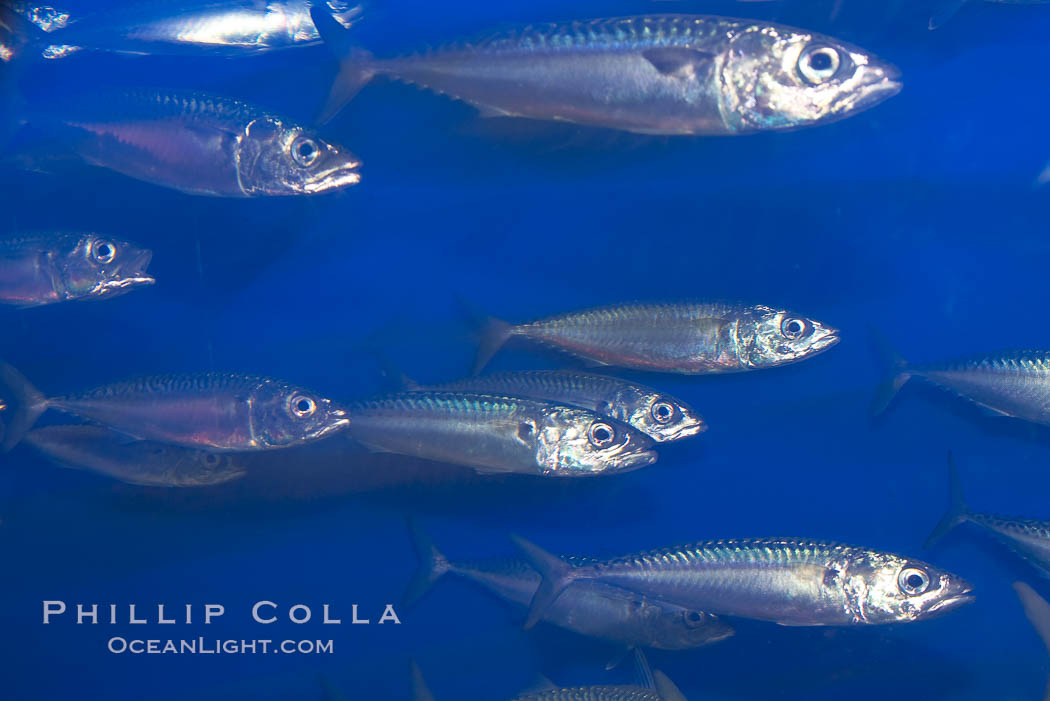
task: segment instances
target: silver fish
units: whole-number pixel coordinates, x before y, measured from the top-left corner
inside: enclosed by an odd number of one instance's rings
[[[636,648],[635,658],[641,685],[607,685],[560,687],[543,677],[527,691],[514,697],[509,701],[686,701],[680,689],[660,670],[651,670],[643,653]],[[434,701],[434,697],[428,687],[418,666],[414,661],[411,668],[412,675],[413,701]]]
[[[492,356],[511,338],[523,338],[575,355],[594,364],[682,374],[708,374],[738,372],[778,366],[805,359],[830,348],[839,341],[839,331],[814,320],[783,310],[762,306],[699,302],[680,303],[647,303],[612,305],[573,312],[518,325],[490,318],[484,329],[475,364],[475,374],[481,370]]]
[[[46,104],[35,105],[24,120],[34,133],[52,140],[56,148],[67,148],[87,162],[147,182],[198,195],[241,197],[321,194],[359,183],[359,160],[342,147],[326,142],[313,132],[261,109],[232,99],[203,94],[138,90],[131,90],[73,98],[60,97]]]
[[[605,640],[631,648],[644,647],[671,650],[691,649],[726,639],[735,632],[729,624],[707,613],[665,603],[617,587],[595,582],[578,582],[568,587],[545,613],[542,620],[585,636]],[[541,575],[523,559],[507,558],[473,562],[451,561],[435,547],[431,539],[413,523],[412,530],[413,543],[420,560],[420,567],[409,586],[405,597],[407,604],[416,601],[440,578],[450,573],[476,583],[509,602],[527,608],[542,580]]]
[[[880,385],[872,404],[872,413],[877,416],[886,409],[904,384],[912,378],[919,378],[937,387],[969,400],[993,415],[1017,418],[1040,424],[1050,425],[1050,351],[1032,350],[1011,350],[988,355],[925,365],[911,365],[898,356],[893,359],[894,375]]]
[[[225,483],[242,477],[248,472],[236,455],[217,453],[148,441],[130,441],[126,437],[102,427],[82,425],[62,425],[36,429],[26,434],[24,441],[61,466],[106,475],[125,483],[144,486],[175,487],[206,486]]]
[[[483,116],[506,116],[569,122],[646,134],[677,135],[727,135],[810,126],[835,121],[868,108],[899,92],[898,71],[860,48],[804,30],[750,20],[694,15],[650,15],[531,26],[472,44],[459,44],[417,55],[381,60],[352,45],[347,31],[315,9],[314,22],[328,46],[343,62],[322,118],[332,117],[355,93],[376,75],[385,75],[463,100],[480,109]]]
[[[437,385],[419,386],[407,379],[407,390],[444,391],[463,391],[524,397],[584,408],[632,426],[658,442],[669,442],[696,435],[707,430],[707,424],[695,410],[683,401],[649,387],[610,376],[567,370],[506,372],[463,379]]]
[[[665,548],[605,560],[561,559],[518,537],[514,540],[544,579],[534,598],[526,626],[532,626],[570,583],[583,580],[603,582],[665,601],[722,615],[743,617],[791,626],[882,624],[914,621],[943,613],[972,600],[970,584],[959,577],[913,559],[863,548],[799,539],[748,539],[707,541],[680,547]]]
[[[931,16],[929,24],[929,30],[938,29],[948,22],[954,15],[973,0],[941,0]],[[1000,4],[1027,5],[1047,4],[1050,0],[983,0],[986,2]]]
[[[413,456],[472,467],[479,472],[527,474],[549,476],[577,476],[623,472],[647,466],[657,461],[652,439],[633,428],[584,409],[516,397],[454,392],[407,392],[355,402],[348,407],[352,420],[350,437],[373,450]]]
[[[967,522],[973,523],[990,534],[1041,571],[1045,576],[1050,576],[1050,521],[1042,521],[999,516],[971,511],[965,501],[954,459],[949,453],[949,508],[928,538],[924,547],[930,548],[957,525]]]
[[[1050,653],[1050,604],[1028,585],[1022,582],[1014,582],[1013,587],[1021,603],[1027,617]],[[1048,682],[1044,696],[1044,701],[1050,701],[1050,682]]]
[[[0,240],[0,303],[22,307],[31,307],[72,300],[94,300],[111,298],[143,286],[152,285],[156,280],[145,272],[153,253],[131,243],[95,234],[73,234],[59,233]]]
[[[96,12],[80,17],[49,6],[15,2],[11,10],[29,22],[28,40],[38,46],[40,55],[48,59],[61,58],[79,50],[141,55],[190,54],[232,56],[253,55],[280,49],[318,44],[321,40],[308,11],[314,4],[342,27],[349,29],[361,14],[361,8],[336,0],[313,3],[308,0],[197,0],[189,3],[143,2]]]
[[[17,444],[41,414],[49,408],[95,422],[122,434],[136,439],[215,451],[251,451],[289,447],[320,439],[347,427],[349,419],[345,410],[314,393],[277,380],[247,375],[208,373],[196,375],[154,377],[104,386],[83,394],[46,398],[23,375],[7,363],[0,362],[0,393],[16,405],[0,449],[7,451]]]

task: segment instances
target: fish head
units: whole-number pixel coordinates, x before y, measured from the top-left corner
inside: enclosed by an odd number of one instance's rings
[[[824,351],[840,341],[839,330],[786,310],[777,310],[767,307],[755,307],[749,316],[741,320],[739,331],[744,347],[744,362],[747,367],[755,369],[777,366],[799,361]]]
[[[55,266],[59,273],[64,294],[71,299],[102,299],[116,296],[142,286],[152,285],[156,280],[145,272],[152,258],[152,252],[128,242],[94,234],[86,234],[74,240],[72,247],[64,247],[54,251]]]
[[[919,561],[884,553],[867,552],[852,560],[847,566],[843,576],[846,598],[858,622],[882,623],[905,622],[940,615],[974,599],[970,583],[960,577]]]
[[[861,49],[828,37],[776,25],[749,27],[732,38],[721,69],[724,120],[737,132],[791,129],[839,120],[873,106],[897,93],[901,88],[898,69]]]
[[[237,162],[239,183],[246,195],[297,195],[318,194],[338,190],[360,182],[360,160],[341,146],[329,143],[310,131],[298,126],[290,125],[275,117],[265,117],[251,121],[240,139]]]
[[[350,421],[347,410],[336,406],[329,400],[311,391],[277,382],[265,381],[254,390],[250,400],[253,437],[262,445],[273,448],[300,444],[319,439],[348,427]]]
[[[647,619],[644,628],[647,632],[647,637],[656,642],[654,646],[663,649],[690,649],[723,640],[733,635],[735,631],[732,626],[717,616],[708,613],[642,599],[631,602]]]
[[[689,405],[671,396],[651,390],[637,390],[631,389],[619,392],[613,404],[623,415],[622,420],[644,433],[657,442],[669,442],[692,436],[707,430],[707,425],[703,418]],[[622,417],[613,414],[617,419]]]
[[[180,472],[184,484],[198,486],[220,484],[234,480],[243,476],[248,472],[237,454],[223,454],[194,450],[192,454],[192,464],[188,470]]]
[[[543,413],[537,426],[519,427],[519,436],[536,437],[537,461],[546,474],[572,476],[630,471],[652,464],[656,459],[653,442],[647,435],[623,423],[582,409],[553,405]]]

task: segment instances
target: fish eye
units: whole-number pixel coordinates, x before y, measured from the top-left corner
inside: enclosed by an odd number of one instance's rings
[[[101,264],[107,264],[113,262],[116,256],[117,250],[115,245],[109,241],[101,240],[93,244],[91,252],[92,258],[97,262]]]
[[[800,57],[798,64],[799,72],[805,81],[814,85],[819,85],[833,78],[838,71],[841,64],[841,58],[839,53],[835,48],[828,46],[813,46],[806,49]]]
[[[689,611],[684,614],[684,619],[687,625],[691,627],[698,626],[704,622],[705,614],[698,611]]]
[[[207,453],[204,457],[205,462],[210,465],[215,465],[220,461],[217,455],[213,453]]]
[[[651,416],[658,424],[665,424],[670,422],[674,416],[674,406],[665,401],[656,401],[651,408]]]
[[[305,418],[314,414],[317,408],[316,402],[310,397],[303,395],[296,395],[291,398],[289,404],[291,413],[298,418]]]
[[[591,443],[598,448],[604,448],[609,446],[614,442],[616,433],[614,428],[608,424],[603,422],[594,422],[589,429],[589,438]]]
[[[908,595],[918,595],[924,593],[929,587],[930,583],[930,579],[927,573],[921,569],[913,568],[904,568],[900,573],[898,577],[898,585],[902,592]]]
[[[314,164],[317,160],[320,154],[320,150],[317,143],[313,140],[306,137],[301,137],[292,143],[291,151],[292,157],[295,163],[303,167],[308,167]]]
[[[804,319],[788,317],[782,321],[780,328],[782,335],[789,339],[794,340],[810,334],[812,330],[811,326]]]

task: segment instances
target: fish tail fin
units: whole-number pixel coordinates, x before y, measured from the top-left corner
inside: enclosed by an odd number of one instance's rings
[[[928,26],[929,30],[935,30],[945,25],[969,0],[941,0],[932,13]]]
[[[487,317],[480,329],[479,343],[472,372],[473,375],[478,375],[512,335],[513,326],[508,322],[492,317]]]
[[[434,701],[434,697],[426,683],[421,670],[415,660],[411,660],[411,666],[412,688],[412,701]]]
[[[437,549],[432,540],[414,520],[410,520],[408,524],[414,548],[419,559],[420,565],[410,581],[403,598],[405,606],[413,604],[428,591],[435,582],[451,570],[451,566],[447,558]]]
[[[33,425],[37,419],[47,408],[47,399],[14,367],[0,360],[0,398],[15,402],[14,411],[7,424],[0,448],[0,452],[8,452],[17,444]]]
[[[516,535],[511,535],[510,538],[523,553],[530,563],[543,577],[532,599],[524,627],[529,630],[538,622],[563,591],[576,579],[581,577],[577,571],[568,563],[527,540]]]
[[[908,363],[896,350],[884,335],[876,329],[872,329],[872,334],[881,355],[886,359],[889,370],[888,376],[879,386],[871,403],[870,412],[873,417],[882,414],[888,407],[901,388],[912,376]]]
[[[319,114],[318,121],[324,123],[331,120],[376,74],[372,54],[356,45],[351,38],[351,31],[319,7],[315,6],[310,9],[311,18],[327,48],[340,62],[339,73],[334,81],[326,103]]]
[[[949,480],[949,505],[947,511],[926,540],[923,548],[930,548],[954,527],[968,520],[970,512],[964,498],[953,455],[949,451],[948,458]]]

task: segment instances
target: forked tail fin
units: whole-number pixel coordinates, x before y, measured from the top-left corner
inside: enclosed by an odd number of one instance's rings
[[[531,628],[540,620],[562,592],[576,579],[583,578],[578,570],[563,560],[519,536],[511,535],[510,538],[523,553],[530,563],[542,576],[542,580],[533,597],[524,626],[525,630]]]
[[[947,511],[926,540],[923,548],[930,548],[953,528],[969,519],[969,509],[965,502],[953,456],[949,451],[948,458],[949,480],[949,505]]]
[[[47,399],[14,367],[0,360],[0,398],[13,412],[6,423],[6,427],[0,447],[0,452],[6,452],[12,449],[28,431],[47,407]]]
[[[420,562],[419,567],[410,582],[403,597],[404,605],[410,605],[416,602],[439,579],[451,569],[449,561],[436,547],[429,536],[413,521],[409,521],[409,528],[414,547]]]
[[[319,114],[318,121],[324,123],[332,119],[375,75],[372,55],[367,51],[355,45],[351,39],[351,32],[321,7],[315,6],[310,9],[311,18],[327,48],[339,60],[340,66],[339,73],[334,81],[326,103]]]
[[[877,416],[884,412],[902,387],[912,376],[907,362],[892,346],[884,335],[876,329],[872,329],[872,334],[881,355],[887,360],[888,370],[888,377],[879,386],[873,399],[870,409],[872,417]]]

